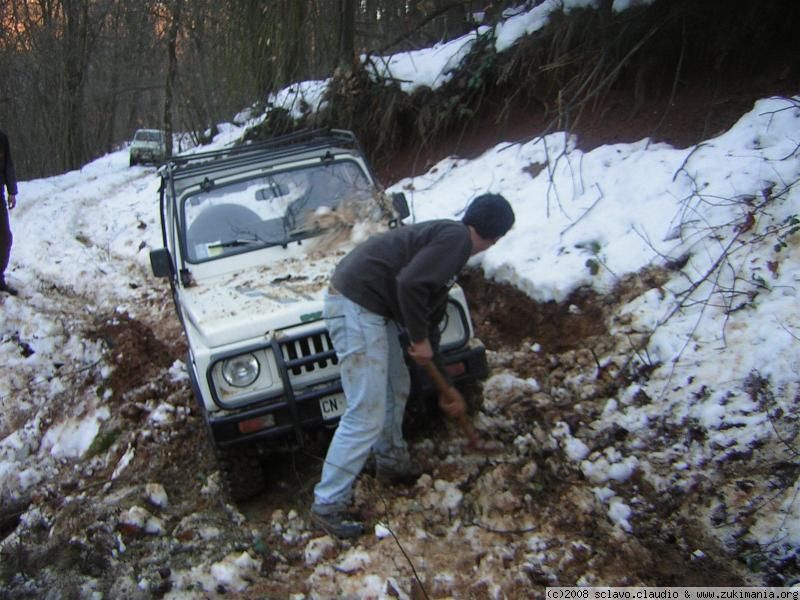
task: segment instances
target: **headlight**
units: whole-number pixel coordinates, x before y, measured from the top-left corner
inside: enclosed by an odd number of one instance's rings
[[[246,387],[252,384],[258,378],[260,371],[260,365],[254,354],[245,354],[224,361],[221,369],[222,375],[226,382],[235,387]]]

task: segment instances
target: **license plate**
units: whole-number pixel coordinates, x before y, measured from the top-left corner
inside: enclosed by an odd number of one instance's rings
[[[320,407],[323,419],[328,420],[334,419],[341,416],[344,412],[346,407],[346,400],[344,394],[335,394],[337,395],[330,396],[320,399]]]

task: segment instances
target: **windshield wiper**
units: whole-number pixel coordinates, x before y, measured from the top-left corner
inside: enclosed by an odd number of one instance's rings
[[[220,242],[208,245],[208,248],[218,248],[235,247],[260,244],[260,240],[241,240],[238,239],[225,242]]]

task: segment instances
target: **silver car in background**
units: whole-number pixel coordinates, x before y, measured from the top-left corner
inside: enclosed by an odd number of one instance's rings
[[[166,137],[163,131],[156,129],[139,129],[135,133],[130,145],[129,154],[129,162],[130,166],[146,163],[161,164],[166,160]]]

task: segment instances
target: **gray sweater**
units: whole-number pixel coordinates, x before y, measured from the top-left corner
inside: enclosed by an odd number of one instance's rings
[[[372,237],[355,248],[339,263],[332,277],[332,284],[341,294],[372,312],[394,320],[407,329],[412,342],[419,342],[429,337],[431,321],[434,315],[441,315],[446,304],[448,291],[469,258],[472,249],[469,228],[461,222],[450,220],[436,220],[396,228]]]

